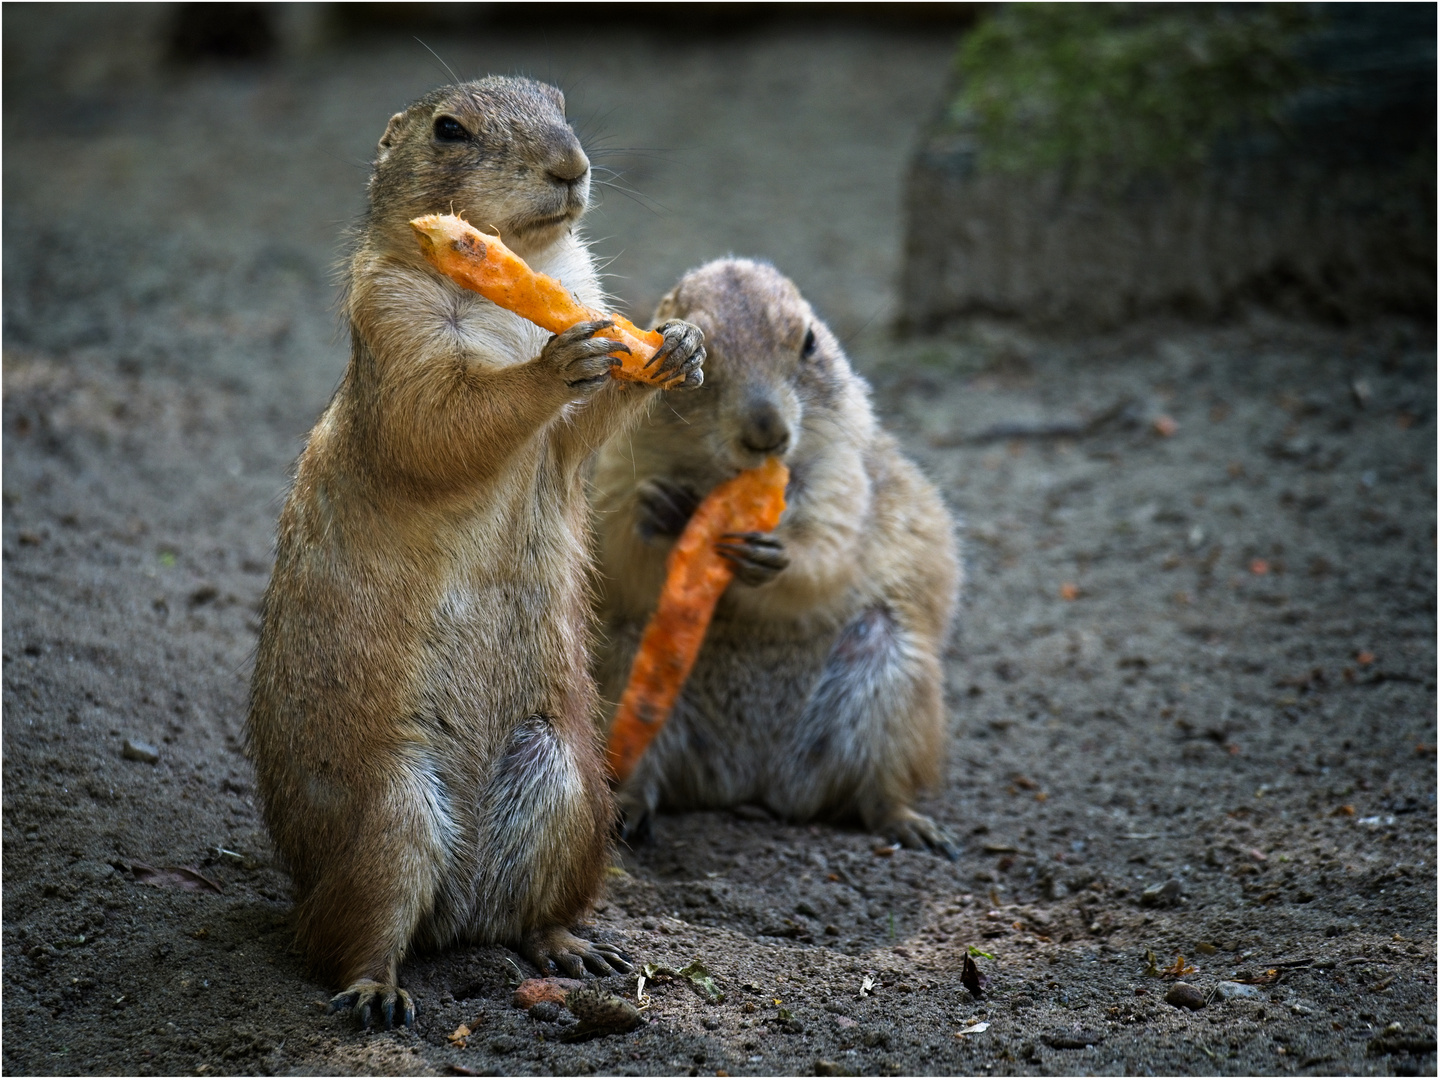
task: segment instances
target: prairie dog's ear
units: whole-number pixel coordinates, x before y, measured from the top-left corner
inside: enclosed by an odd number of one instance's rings
[[[555,104],[563,115],[565,111],[565,99],[563,93],[558,88],[546,83],[541,84],[542,90]]]
[[[378,144],[378,150],[377,163],[384,161],[399,135],[406,113],[398,112],[389,119],[387,127]]]

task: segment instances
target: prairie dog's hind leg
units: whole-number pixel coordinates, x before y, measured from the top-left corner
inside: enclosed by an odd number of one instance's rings
[[[956,857],[955,841],[943,827],[910,806],[918,789],[936,780],[943,730],[938,665],[906,630],[890,606],[879,604],[860,613],[843,628],[831,649],[815,687],[794,728],[789,750],[773,775],[772,809],[798,819],[848,810],[858,816],[865,828],[900,841],[904,846],[932,850],[952,860]]]
[[[398,969],[423,919],[429,914],[448,855],[451,828],[444,793],[432,770],[423,761],[407,760],[397,765],[385,790],[366,800],[345,799],[339,826],[318,811],[311,820],[312,837],[329,850],[296,908],[297,937],[315,968],[331,985],[346,988],[330,1000],[330,1012],[348,1012],[363,1028],[414,1024],[416,1009],[412,997],[398,985]]]
[[[587,970],[601,976],[631,970],[625,955],[610,945],[587,942],[564,929],[583,915],[601,886],[614,812],[596,745],[565,732],[558,719],[537,713],[519,724],[497,764],[484,796],[481,849],[488,853],[481,868],[482,884],[470,933],[477,940],[508,941],[547,976],[553,966],[566,976],[579,977]]]

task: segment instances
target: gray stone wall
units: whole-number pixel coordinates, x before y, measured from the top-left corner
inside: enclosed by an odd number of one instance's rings
[[[901,328],[925,333],[975,313],[1014,316],[1029,322],[1099,328],[1158,312],[1214,317],[1251,302],[1344,322],[1390,311],[1434,318],[1436,281],[1435,98],[1435,21],[1430,5],[1336,5],[1335,18],[1313,48],[1313,62],[1331,77],[1292,108],[1288,135],[1217,147],[1211,163],[1197,175],[1137,176],[1078,185],[1059,172],[1031,175],[982,169],[975,139],[940,120],[929,130],[912,163],[906,196],[906,234],[901,287]]]

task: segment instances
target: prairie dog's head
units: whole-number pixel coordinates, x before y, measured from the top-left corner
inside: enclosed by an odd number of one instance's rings
[[[406,222],[427,213],[457,213],[483,231],[497,230],[507,244],[522,254],[543,249],[568,232],[588,207],[591,174],[589,160],[565,117],[563,96],[557,88],[528,79],[492,76],[473,82],[439,88],[392,117],[379,143],[369,187],[371,230],[384,232],[407,250],[415,243]]]
[[[751,468],[773,455],[786,461],[824,450],[815,441],[829,438],[835,427],[869,426],[870,414],[861,381],[851,369],[838,342],[791,281],[769,264],[741,258],[714,261],[688,273],[658,305],[656,323],[676,317],[692,322],[704,330],[707,354],[704,386],[682,394],[669,394],[651,416],[661,427],[675,427],[675,434],[693,446],[697,443],[719,464],[734,469]]]

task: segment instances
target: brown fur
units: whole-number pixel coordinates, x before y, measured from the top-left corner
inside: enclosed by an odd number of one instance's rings
[[[660,305],[659,317],[683,317],[705,329],[709,354],[706,386],[683,399],[669,394],[640,426],[609,441],[597,459],[595,496],[606,638],[597,668],[604,696],[619,700],[639,636],[661,586],[667,551],[695,502],[723,479],[775,452],[782,455],[792,469],[785,514],[774,535],[736,538],[725,548],[740,573],[718,605],[706,641],[674,712],[620,795],[632,831],[657,807],[704,808],[759,802],[786,819],[850,818],[909,843],[953,851],[943,830],[910,807],[918,790],[937,781],[945,743],[941,658],[961,581],[952,522],[937,493],[875,422],[866,385],[793,284],[767,264],[725,259],[689,273]]]
[[[338,391],[310,435],[278,527],[276,566],[266,595],[247,729],[267,824],[295,882],[297,937],[316,971],[364,1021],[412,1006],[396,983],[398,965],[413,944],[436,947],[459,940],[517,945],[544,970],[552,960],[568,974],[626,968],[617,953],[564,932],[590,904],[603,875],[613,811],[594,732],[597,700],[587,668],[590,640],[586,508],[581,469],[591,449],[635,416],[653,391],[609,378],[603,349],[580,331],[554,337],[440,276],[424,262],[407,221],[422,213],[452,210],[494,230],[534,266],[559,277],[591,308],[605,303],[589,253],[572,231],[588,200],[588,161],[565,120],[560,92],[529,80],[492,78],[434,92],[390,119],[369,185],[369,207],[350,266],[346,311],[352,330],[352,358]],[[681,344],[663,365],[698,373],[698,333],[678,323],[665,334]]]

